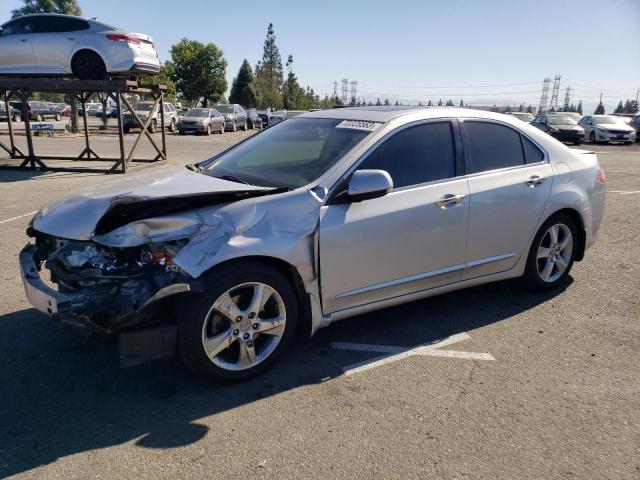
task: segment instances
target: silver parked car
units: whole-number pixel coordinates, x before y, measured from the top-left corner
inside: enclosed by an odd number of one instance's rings
[[[160,69],[160,62],[152,38],[145,34],[128,32],[93,19],[89,20],[73,16],[50,14],[36,14],[19,17],[0,26],[0,74],[70,76],[74,76],[80,79],[94,79],[99,80],[112,75],[128,76],[143,73],[157,73]]]
[[[604,142],[602,143],[617,142],[622,142],[629,145],[635,141],[635,130],[626,122],[621,117],[610,115],[586,115],[580,121],[580,125],[585,131],[585,136],[591,143]]]
[[[187,132],[191,132],[209,135],[213,132],[225,133],[225,122],[223,117],[216,109],[198,108],[193,108],[178,117],[177,126],[179,134],[183,135]]]
[[[216,104],[214,107],[217,111],[223,115],[225,122],[225,129],[235,132],[237,129],[248,130],[248,125],[247,114],[243,107],[237,104]]]
[[[139,350],[155,345],[162,350],[174,344],[188,365],[213,380],[241,380],[266,369],[295,338],[296,328],[310,335],[332,322],[380,308],[493,281],[522,277],[531,288],[550,289],[560,285],[593,242],[602,218],[605,193],[604,176],[594,153],[571,149],[532,126],[501,114],[465,108],[350,108],[312,112],[278,124],[197,165],[157,169],[111,181],[65,197],[38,212],[27,230],[34,241],[20,253],[23,282],[31,304],[65,324],[107,336],[137,329]],[[38,271],[44,264],[59,290],[43,284]],[[143,340],[145,332],[156,340]]]
[[[154,112],[152,112],[154,102],[140,102],[132,105],[133,110],[143,123],[146,121],[151,114],[152,118],[147,129],[151,133],[155,133],[161,123],[160,110],[160,105],[158,104]],[[164,102],[164,123],[168,131],[173,132],[177,130],[177,124],[178,114],[174,106],[170,103]],[[127,112],[122,115],[123,123],[123,129],[124,133],[130,133],[132,128],[137,129],[141,127],[131,112]]]

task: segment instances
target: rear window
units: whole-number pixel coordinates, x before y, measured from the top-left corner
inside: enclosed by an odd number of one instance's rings
[[[470,146],[473,169],[474,173],[517,166],[526,164],[522,146],[520,132],[500,124],[473,120],[463,122]]]

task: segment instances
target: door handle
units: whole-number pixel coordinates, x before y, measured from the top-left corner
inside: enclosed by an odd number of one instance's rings
[[[70,41],[74,41],[77,40],[77,37],[68,37],[66,38]]]
[[[433,203],[440,208],[445,209],[450,205],[454,205],[460,203],[466,196],[461,194],[454,195],[456,194],[445,194],[444,197]]]
[[[542,184],[544,182],[544,178],[537,175],[533,175],[525,182],[529,187],[533,188],[538,185]]]
[[[24,38],[26,39],[20,39],[21,42],[27,42],[30,40],[28,39]]]

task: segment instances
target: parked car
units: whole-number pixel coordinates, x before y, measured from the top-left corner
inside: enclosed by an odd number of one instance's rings
[[[126,76],[157,73],[160,69],[160,62],[152,38],[145,34],[128,32],[93,19],[88,20],[74,16],[51,14],[23,15],[0,26],[0,74],[73,76],[82,79],[100,80],[110,76]]]
[[[576,145],[580,145],[584,139],[585,131],[582,127],[578,125],[576,121],[569,116],[553,114],[538,115],[533,121],[532,125],[555,138],[561,141],[571,142]]]
[[[21,121],[21,116],[20,112],[15,109],[10,105],[9,106],[9,110],[11,119],[13,122],[17,122]],[[0,102],[0,121],[7,121],[7,112],[6,107],[4,102]]]
[[[515,118],[519,120],[523,121],[527,123],[531,123],[534,119],[535,118],[533,114],[526,112],[505,112],[506,115],[510,115]]]
[[[193,108],[178,118],[177,127],[180,135],[183,135],[187,132],[191,132],[209,135],[213,132],[225,133],[225,121],[223,116],[216,109],[200,108]]]
[[[71,106],[69,105],[65,106],[67,107],[62,108],[60,112],[62,116],[71,116]]]
[[[51,106],[47,103],[39,101],[30,101],[27,106],[27,110],[30,120],[39,121],[43,121],[48,118],[51,118],[56,120],[60,120],[62,116],[60,112],[57,112],[51,109]],[[10,105],[16,110],[20,112],[24,121],[24,116],[22,113],[22,102],[18,101],[11,101]]]
[[[622,142],[629,145],[635,141],[635,132],[633,128],[622,119],[618,117],[610,115],[587,115],[581,119],[580,124],[585,129],[585,134],[591,143],[604,142],[604,143],[615,142]]]
[[[258,114],[256,108],[251,108],[246,111],[247,113],[247,119],[248,125],[250,129],[262,129],[262,118]]]
[[[101,109],[95,113],[96,117],[117,118],[118,114],[118,111],[117,106],[113,105],[108,105],[104,111]],[[91,114],[90,110],[88,114]]]
[[[103,106],[100,104],[90,104],[92,105],[87,105],[87,115],[90,116],[102,116],[103,112]]]
[[[54,103],[50,105],[50,110],[61,114],[61,116],[64,116],[63,112],[67,107],[71,108],[68,104],[64,103]]]
[[[262,128],[268,128],[270,125],[270,112],[268,111],[260,111],[256,113],[261,120],[262,122]]]
[[[224,116],[225,122],[225,128],[234,132],[239,128],[246,131],[248,127],[247,115],[243,107],[237,104],[218,104],[213,107]]]
[[[454,108],[391,109],[351,108],[317,111],[280,123],[196,165],[146,171],[70,194],[35,214],[26,233],[35,240],[20,252],[22,279],[31,305],[67,325],[112,337],[126,329],[131,347],[142,358],[156,358],[176,346],[185,363],[211,380],[243,380],[265,370],[297,338],[296,329],[311,335],[331,322],[389,306],[489,282],[519,277],[534,290],[550,290],[565,283],[574,262],[582,260],[595,238],[602,219],[606,182],[595,153],[569,149],[534,127],[498,113]],[[43,267],[51,271],[58,292],[40,280],[38,270]]]
[[[151,133],[155,133],[161,122],[160,113],[160,106],[158,105],[153,113],[151,111],[153,106],[153,102],[140,102],[131,106],[143,123],[151,113],[152,119],[147,130]],[[177,119],[178,115],[173,104],[164,102],[164,121],[168,131],[173,132],[177,130]],[[123,113],[123,129],[124,133],[130,133],[132,128],[141,128],[131,113]]]
[[[636,142],[640,141],[640,115],[636,114],[629,122],[629,126],[634,129],[635,135],[635,140]]]

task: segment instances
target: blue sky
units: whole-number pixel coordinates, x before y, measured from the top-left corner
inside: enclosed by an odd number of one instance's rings
[[[322,96],[333,91],[333,82],[345,78],[358,81],[358,96],[413,102],[453,98],[457,105],[460,99],[472,104],[538,103],[543,78],[561,74],[560,103],[564,100],[565,87],[571,85],[575,102],[581,98],[587,109],[593,109],[602,90],[607,111],[612,110],[620,98],[634,98],[640,85],[640,0],[520,0],[352,1],[311,2],[282,0],[229,2],[225,4],[208,0],[107,0],[78,0],[85,17],[94,17],[129,30],[148,33],[154,37],[162,59],[169,59],[169,47],[183,36],[219,45],[229,63],[228,78],[230,83],[245,57],[253,66],[260,59],[267,24],[273,22],[283,62],[290,53],[294,58],[294,69],[302,85],[309,85]],[[20,0],[2,0],[7,8],[0,13],[1,23],[9,18],[11,9],[21,5]]]

